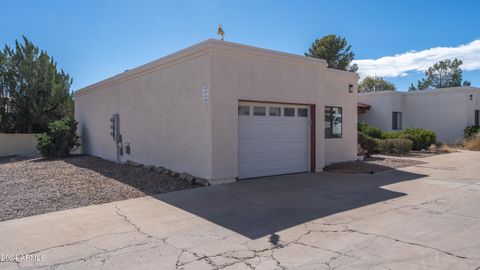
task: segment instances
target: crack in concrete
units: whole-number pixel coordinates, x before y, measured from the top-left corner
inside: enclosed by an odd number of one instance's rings
[[[15,264],[18,269],[24,269],[20,266],[20,262],[19,262],[15,260],[16,261],[0,261],[0,265],[3,264],[9,264],[7,263]]]
[[[347,221],[348,222],[331,223],[314,221],[302,224],[305,226],[305,231],[297,239],[287,242],[279,241],[279,244],[263,249],[248,248],[247,244],[250,240],[246,241],[240,245],[247,247],[242,249],[217,253],[213,255],[203,255],[190,250],[202,244],[186,248],[179,248],[175,246],[167,241],[168,237],[160,238],[147,233],[130,218],[122,212],[119,206],[113,203],[116,209],[115,213],[124,221],[131,226],[134,230],[117,233],[109,233],[99,235],[89,238],[32,252],[29,255],[56,248],[87,243],[100,251],[86,257],[73,260],[48,266],[51,269],[56,269],[63,265],[81,261],[100,258],[102,263],[100,268],[103,269],[108,260],[112,258],[112,253],[123,249],[138,246],[143,246],[149,244],[157,244],[151,239],[160,240],[163,245],[171,247],[179,251],[175,265],[176,269],[180,269],[189,264],[202,260],[211,266],[216,269],[221,269],[238,264],[243,263],[252,270],[264,259],[275,262],[280,269],[287,269],[281,263],[279,259],[275,257],[275,251],[279,249],[286,248],[292,244],[300,245],[333,253],[325,262],[317,262],[324,264],[330,269],[334,269],[343,266],[341,265],[335,266],[331,265],[337,260],[344,257],[353,258],[355,261],[361,259],[351,255],[352,250],[343,251],[339,250],[332,250],[304,243],[302,239],[310,234],[319,233],[355,233],[372,236],[368,238],[374,241],[378,237],[405,244],[433,250],[449,256],[464,260],[476,260],[480,259],[460,255],[422,244],[403,240],[380,234],[365,232],[348,227],[351,223],[405,208],[412,208],[419,207],[420,210],[424,206],[442,203],[442,199],[452,196],[452,192],[440,198],[415,204],[409,204],[390,208],[380,212]],[[88,242],[93,239],[109,235],[120,235],[131,232],[136,232],[146,237],[145,241],[135,244],[131,244],[110,250],[105,249],[92,245]],[[310,229],[310,224],[320,224],[326,226],[339,226],[334,229]],[[232,197],[235,199],[259,207],[271,210],[273,209],[240,198]],[[226,263],[220,264],[215,259],[216,257],[228,259]],[[234,255],[239,252],[253,252],[247,256],[242,256]],[[188,253],[192,255],[187,261],[182,261],[182,256]],[[139,252],[161,246],[160,242],[159,245],[153,246],[138,250]],[[457,188],[453,194],[457,194],[459,189],[466,186],[479,185],[477,184],[468,184]],[[376,266],[388,269],[390,269],[384,265],[372,263]],[[23,269],[21,265],[17,262],[10,262],[16,264],[19,269]],[[225,240],[232,235],[227,235],[220,239]],[[276,211],[285,217],[290,215]],[[249,260],[258,258],[258,263]],[[480,266],[474,269],[475,270],[480,270]],[[376,257],[380,257],[375,254],[370,254]]]
[[[131,220],[124,214],[122,212],[118,206],[117,204],[113,203],[113,204],[116,209],[115,213],[119,216],[127,223],[133,227],[134,227],[137,232],[148,237],[149,238],[157,238],[145,232],[139,227]]]
[[[472,258],[456,254],[451,252],[445,251],[435,247],[432,247],[418,243],[412,242],[407,241],[379,234],[372,233],[359,231],[360,230],[355,230],[346,226],[346,228],[345,232],[350,232],[357,233],[365,235],[369,235],[382,238],[401,243],[420,247],[437,251],[438,252],[451,256],[461,259],[470,260],[479,260],[480,258]]]
[[[67,265],[73,263],[99,258],[101,256],[123,249],[130,247],[137,246],[141,246],[137,244],[135,245],[130,245],[120,248],[116,249],[106,252],[100,252],[89,255],[89,256],[60,263],[56,264],[43,266],[44,267],[50,267],[50,270],[54,270],[61,266]],[[154,248],[158,247],[158,244],[157,246],[153,246],[145,249],[137,250],[140,251],[145,251]],[[104,267],[103,266],[110,257],[106,256],[102,264],[102,268]],[[141,245],[145,245],[147,243],[145,243]]]
[[[85,239],[67,243],[59,245],[53,246],[43,249],[31,252],[24,255],[33,255],[38,253],[47,251],[53,249],[65,247],[75,245],[86,243],[97,238],[98,238],[110,235],[120,235],[125,234],[130,232],[132,231],[127,231],[123,232],[113,233],[108,233],[94,236],[90,238]]]

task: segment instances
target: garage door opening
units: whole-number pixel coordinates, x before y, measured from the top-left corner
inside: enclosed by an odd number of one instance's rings
[[[314,105],[253,102],[240,101],[238,107],[238,133],[239,141],[238,148],[239,158],[238,156],[239,179],[285,174],[305,172],[311,171],[314,165],[313,157],[314,155],[314,129],[313,125],[314,121]]]

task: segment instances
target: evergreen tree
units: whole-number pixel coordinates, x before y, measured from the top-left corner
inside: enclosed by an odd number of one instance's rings
[[[44,51],[42,51],[25,37],[23,37],[23,44],[17,41],[15,43],[15,50],[7,46],[0,53],[0,132],[33,133],[37,133],[46,131],[48,122],[61,119],[66,116],[73,117],[73,98],[70,88],[72,80],[63,70],[59,70],[55,61]]]
[[[351,47],[348,43],[345,38],[339,36],[333,35],[328,35],[314,41],[305,56],[323,59],[327,62],[329,68],[331,68],[348,71],[354,72],[358,70],[358,66],[355,64],[351,64],[354,58],[354,54],[351,50]]]
[[[427,69],[425,73],[425,78],[418,81],[416,87],[411,84],[409,91],[423,90],[430,88],[440,88],[457,87],[462,85],[462,75],[462,71],[460,67],[463,62],[455,58],[454,60],[448,59],[442,60],[436,63],[432,66]],[[465,86],[470,86],[470,81],[464,81],[463,84]]]
[[[358,92],[368,92],[377,91],[396,90],[396,88],[394,84],[390,82],[387,81],[381,77],[375,76],[367,76],[360,82],[358,88]]]

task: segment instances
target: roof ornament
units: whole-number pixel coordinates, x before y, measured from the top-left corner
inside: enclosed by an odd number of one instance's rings
[[[221,39],[223,42],[224,38],[225,32],[223,31],[222,26],[220,23],[218,26],[217,33],[220,37],[220,41]]]

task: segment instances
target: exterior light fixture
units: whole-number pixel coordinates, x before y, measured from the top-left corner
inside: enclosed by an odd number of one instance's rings
[[[473,95],[471,93],[469,97],[471,101],[472,99],[473,101]]]
[[[348,89],[349,93],[353,93],[353,85],[351,84],[349,84],[349,88]]]

